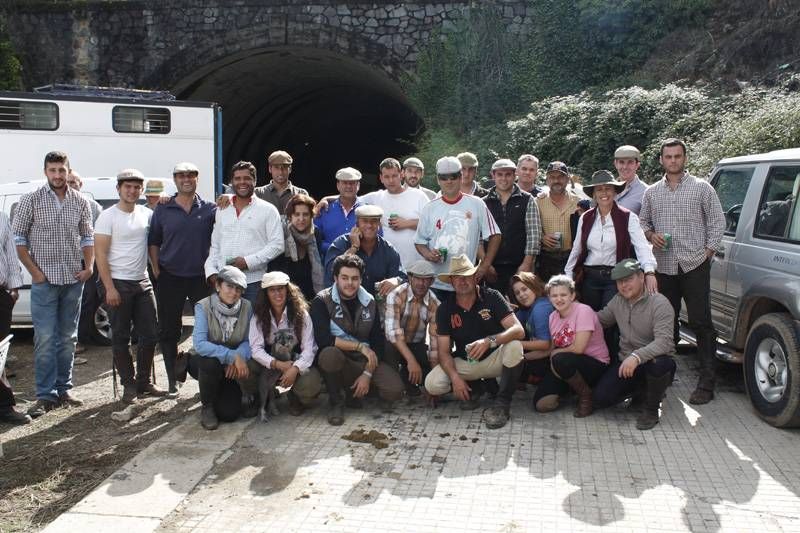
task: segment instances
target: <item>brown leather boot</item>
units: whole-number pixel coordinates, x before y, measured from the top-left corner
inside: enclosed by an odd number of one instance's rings
[[[577,405],[573,416],[579,418],[588,416],[593,413],[592,400],[592,393],[591,389],[578,372],[575,372],[573,376],[566,381],[577,396]]]

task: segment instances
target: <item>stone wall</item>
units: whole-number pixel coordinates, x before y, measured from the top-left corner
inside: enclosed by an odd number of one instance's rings
[[[420,47],[438,31],[452,31],[457,21],[475,2],[455,1],[439,3],[358,2],[314,1],[297,5],[271,0],[141,0],[44,2],[37,0],[6,0],[1,8],[8,20],[11,37],[24,68],[23,77],[27,87],[56,82],[151,87],[168,87],[206,65],[255,50],[284,46],[320,48],[337,52],[380,68],[395,80],[403,70],[413,70]],[[521,0],[500,0],[496,1],[511,32],[524,34],[532,23],[528,2]]]

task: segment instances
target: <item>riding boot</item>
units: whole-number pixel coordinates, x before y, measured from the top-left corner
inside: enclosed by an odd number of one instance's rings
[[[667,373],[661,376],[646,375],[646,391],[641,414],[637,417],[636,428],[642,430],[648,430],[654,427],[659,421],[659,407],[667,389],[670,385],[672,381],[672,373]]]
[[[566,381],[577,396],[577,404],[574,416],[579,418],[588,416],[593,413],[592,398],[592,391],[579,372],[576,371],[573,376],[566,380]]]

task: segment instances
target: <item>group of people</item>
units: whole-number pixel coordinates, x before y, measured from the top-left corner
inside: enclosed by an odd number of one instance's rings
[[[432,405],[450,392],[464,409],[478,409],[485,394],[492,399],[482,414],[488,428],[500,428],[508,422],[513,394],[527,382],[537,383],[532,406],[538,412],[554,411],[571,390],[577,398],[576,417],[632,397],[642,405],[636,426],[647,430],[658,424],[660,403],[674,376],[680,302],[685,300],[690,326],[697,335],[701,374],[689,401],[699,405],[713,399],[716,334],[709,313],[709,263],[721,240],[725,219],[713,187],[686,172],[686,145],[678,139],[666,139],[659,153],[665,176],[649,187],[638,178],[641,155],[634,146],[620,146],[612,156],[618,176],[607,170],[596,171],[578,194],[567,164],[555,160],[545,167],[546,190],[537,187],[538,159],[529,154],[491,164],[492,187],[486,190],[477,183],[478,158],[469,152],[439,159],[434,166],[439,193],[420,186],[425,165],[417,158],[383,160],[378,167],[382,189],[359,196],[361,172],[348,166],[335,173],[338,195],[317,201],[289,180],[293,159],[285,150],[268,155],[269,183],[257,188],[256,166],[244,160],[233,165],[225,194],[211,202],[196,195],[200,169],[190,163],[178,163],[172,171],[177,193],[145,206],[138,204],[146,180],[140,171],[128,168],[117,175],[118,203],[93,218],[89,201],[66,185],[70,162],[63,152],[48,152],[43,165],[48,184],[20,199],[11,225],[0,219],[4,251],[0,280],[10,303],[0,302],[9,314],[21,279],[17,259],[30,271],[37,403],[24,415],[15,411],[0,387],[0,417],[23,423],[61,404],[80,404],[70,389],[81,287],[97,267],[99,290],[111,316],[113,364],[121,384],[124,406],[147,396],[177,396],[187,373],[199,380],[202,425],[209,430],[240,416],[267,419],[278,414],[276,399],[284,392],[291,415],[299,415],[326,390],[329,424],[342,425],[346,409],[359,408],[365,395],[377,395],[381,409],[389,410],[404,396],[422,396]],[[177,352],[186,300],[194,306],[193,349]],[[150,382],[156,343],[161,345],[167,376],[166,391]],[[132,329],[138,337],[134,357],[130,345]]]

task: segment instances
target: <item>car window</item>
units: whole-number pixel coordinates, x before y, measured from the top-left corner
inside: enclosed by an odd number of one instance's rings
[[[755,167],[736,167],[732,168],[723,168],[712,178],[712,183],[720,200],[726,219],[726,225],[725,232],[735,234],[742,206],[754,172]]]
[[[798,210],[798,190],[800,186],[800,166],[777,166],[771,168],[760,200],[758,217],[755,229],[755,236],[763,238],[786,239],[800,241],[800,226]]]

